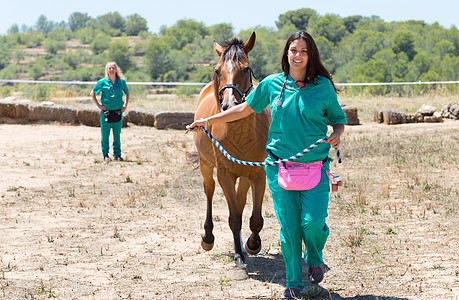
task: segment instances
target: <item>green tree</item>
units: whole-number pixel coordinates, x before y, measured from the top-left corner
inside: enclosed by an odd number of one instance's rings
[[[28,74],[31,77],[35,80],[37,80],[44,75],[45,75],[45,70],[47,70],[47,66],[46,62],[44,58],[39,58],[34,61],[29,69]]]
[[[40,31],[46,36],[49,32],[57,27],[57,25],[56,23],[52,21],[48,21],[48,20],[45,15],[40,15],[35,25],[35,29],[38,31]]]
[[[111,36],[119,36],[125,31],[125,27],[126,21],[118,12],[112,12],[114,13],[110,13],[100,16],[97,20],[97,24],[98,28],[107,34]]]
[[[66,49],[66,45],[65,41],[58,41],[50,39],[47,39],[44,44],[44,47],[47,53],[54,55],[60,50],[64,50]]]
[[[160,33],[165,37],[172,36],[178,41],[177,48],[179,50],[186,46],[187,44],[191,43],[196,39],[205,37],[208,33],[206,26],[202,23],[189,19],[182,19],[177,22],[175,26],[168,28],[161,28]]]
[[[10,58],[10,53],[6,47],[4,47],[0,46],[0,70],[8,66]]]
[[[19,26],[17,24],[13,24],[7,31],[8,36],[9,35],[11,34],[15,34],[19,33]]]
[[[316,11],[308,8],[304,8],[297,10],[293,11],[289,11],[283,14],[279,15],[278,21],[275,22],[278,29],[282,29],[284,27],[289,25],[293,25],[297,30],[308,30],[311,24],[315,22],[319,17]]]
[[[145,55],[145,62],[149,71],[151,78],[155,80],[158,79],[170,69],[170,63],[169,59],[168,54],[171,50],[168,44],[163,40],[157,37],[153,37],[150,41],[146,50]]]
[[[414,57],[416,54],[416,52],[414,48],[414,37],[412,33],[408,31],[405,30],[401,31],[395,32],[392,43],[392,48],[393,52],[397,54],[401,52],[403,52],[407,55],[409,60],[411,61]]]
[[[133,67],[134,63],[132,59],[132,51],[129,47],[127,41],[121,40],[117,40],[111,44],[108,50],[108,54],[109,60],[114,61],[116,62],[123,72],[127,71]]]
[[[321,60],[328,70],[329,72],[333,73],[335,68],[335,66],[333,63],[333,55],[335,51],[335,47],[332,42],[331,42],[324,37],[320,36],[319,37],[315,39],[316,44],[319,50]]]
[[[70,68],[75,69],[77,68],[82,61],[82,59],[81,54],[75,53],[67,53],[63,55],[62,58],[63,63],[67,64]]]
[[[328,14],[323,17],[316,23],[312,29],[313,36],[317,37],[322,36],[336,45],[345,37],[347,31],[344,25],[342,19],[335,15],[331,14]]]
[[[451,56],[455,55],[456,50],[454,45],[453,42],[452,42],[448,40],[443,40],[439,42],[438,42],[433,49],[433,51],[437,56],[442,57],[447,55],[451,55]]]
[[[138,14],[135,14],[128,16],[125,25],[125,33],[129,36],[137,36],[140,32],[148,30],[147,23],[145,19],[139,15]]]
[[[364,61],[368,61],[370,59],[378,52],[383,49],[384,49],[384,37],[382,33],[377,32],[367,37],[363,42],[360,49],[361,51],[361,57],[362,57]]]
[[[432,61],[425,52],[419,52],[410,63],[410,68],[413,72],[419,78],[423,73],[427,73],[429,70],[431,66]]]
[[[399,60],[393,64],[391,70],[391,74],[393,79],[400,79],[400,80],[404,78],[408,72],[408,64],[407,62],[403,60]]]
[[[358,27],[358,23],[363,19],[363,17],[359,15],[353,15],[355,16],[351,16],[344,18],[343,18],[342,22],[345,27],[347,32],[349,33],[353,33],[357,28]]]
[[[90,47],[94,54],[99,54],[109,48],[110,44],[110,36],[104,33],[99,33],[93,41],[91,42]]]
[[[209,34],[214,40],[220,43],[224,41],[230,40],[233,36],[233,28],[231,24],[223,23],[222,23],[214,25],[208,28]]]
[[[92,17],[89,17],[87,13],[75,12],[74,13],[70,15],[68,23],[69,26],[72,31],[76,31],[80,29],[84,28],[91,18]]]

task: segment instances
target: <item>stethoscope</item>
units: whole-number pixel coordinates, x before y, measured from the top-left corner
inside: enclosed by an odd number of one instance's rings
[[[281,91],[279,97],[274,103],[274,104],[276,107],[281,108],[283,103],[281,100],[281,97],[285,87],[288,75],[286,75],[285,78]],[[305,81],[304,83],[303,81],[304,85],[303,87],[300,87],[300,89],[304,88],[306,85]],[[295,81],[295,83],[299,82],[303,82],[301,81]]]
[[[109,91],[110,97],[115,97],[115,92],[114,87],[118,88],[119,84],[117,79],[119,78],[115,78],[115,82],[113,83],[109,78]]]

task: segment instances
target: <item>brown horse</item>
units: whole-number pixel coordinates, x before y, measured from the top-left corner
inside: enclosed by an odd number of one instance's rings
[[[252,255],[256,255],[261,249],[261,240],[259,234],[263,226],[262,205],[266,181],[266,175],[262,167],[245,166],[234,163],[226,158],[202,131],[194,131],[194,139],[199,155],[200,168],[204,183],[204,189],[207,199],[207,211],[204,227],[205,233],[202,237],[202,248],[208,251],[212,249],[214,242],[212,214],[212,202],[215,186],[215,182],[213,178],[213,169],[216,168],[217,178],[225,196],[229,210],[229,226],[233,233],[235,254],[234,258],[237,268],[244,268],[245,258],[242,248],[241,235],[242,217],[249,188],[252,187],[253,208],[250,223],[251,234],[246,243],[245,250]],[[228,109],[245,101],[245,97],[253,89],[252,76],[248,55],[255,43],[255,31],[245,43],[236,38],[221,45],[215,42],[214,47],[220,58],[214,69],[212,81],[203,88],[200,94],[195,115],[195,120],[213,115]],[[255,162],[264,160],[266,156],[266,145],[270,118],[268,109],[259,114],[254,113],[243,119],[229,123],[213,125],[207,128],[229,154],[238,159]]]

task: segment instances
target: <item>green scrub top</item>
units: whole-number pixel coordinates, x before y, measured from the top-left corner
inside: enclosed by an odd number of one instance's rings
[[[123,92],[128,95],[129,91],[126,82],[124,79],[116,78],[115,83],[114,83],[108,78],[103,78],[98,81],[93,89],[94,93],[98,94],[102,91],[101,100],[100,98],[101,104],[107,108],[107,110],[118,110],[122,108],[124,104],[123,97]]]
[[[291,77],[287,77],[283,91],[282,88],[286,79],[284,73],[269,75],[249,94],[246,100],[248,104],[256,113],[261,113],[269,104],[271,109],[271,121],[266,148],[280,158],[287,158],[300,152],[327,135],[327,122],[331,125],[348,123],[346,117],[339,103],[334,89],[329,79],[321,76],[317,77],[314,83],[308,84],[303,88],[299,88]],[[322,143],[295,161],[305,163],[310,163],[322,160],[327,157],[331,146],[327,143]],[[272,162],[274,158],[268,155],[265,161]]]

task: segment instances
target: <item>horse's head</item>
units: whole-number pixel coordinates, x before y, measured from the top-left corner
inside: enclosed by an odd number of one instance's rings
[[[245,101],[245,97],[249,94],[253,87],[252,82],[252,72],[248,58],[248,54],[252,49],[255,43],[255,32],[253,32],[249,39],[245,43],[236,38],[226,42],[221,46],[215,41],[214,48],[220,57],[219,61],[214,68],[213,77],[214,91],[215,97],[222,112],[232,107]]]

